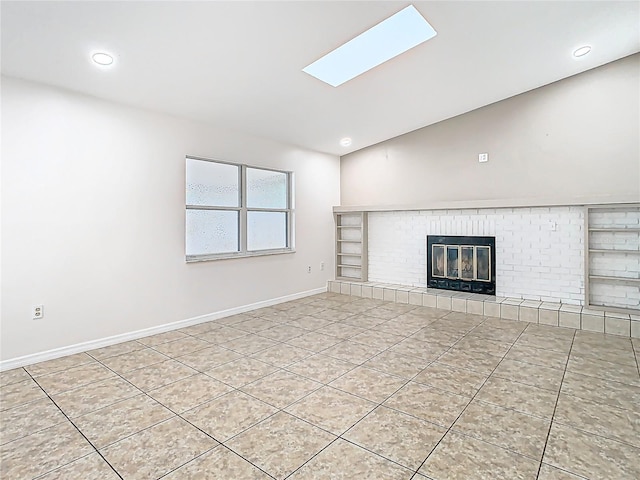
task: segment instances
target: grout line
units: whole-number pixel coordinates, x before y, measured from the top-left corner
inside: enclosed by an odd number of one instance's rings
[[[551,421],[549,425],[549,429],[547,434],[542,452],[541,458],[541,462],[539,466],[537,476],[536,474],[536,479],[540,478],[539,477],[541,468],[542,468],[542,464],[550,436],[551,431],[555,418],[557,408],[562,390],[562,384],[563,384],[572,350],[575,339],[575,331],[573,336],[569,350],[569,354],[566,361],[560,386],[554,407],[554,409],[551,417]]]

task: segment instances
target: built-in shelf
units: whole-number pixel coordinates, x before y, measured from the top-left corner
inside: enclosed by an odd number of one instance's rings
[[[589,279],[594,280],[600,280],[618,282],[640,283],[640,278],[631,278],[615,276],[590,275],[589,274]]]
[[[591,206],[585,206],[585,294],[587,306],[594,309],[612,309],[636,314],[640,313],[640,273],[638,269],[638,256],[640,252],[637,247],[640,242],[640,203]],[[638,275],[631,278],[627,275]],[[616,295],[610,295],[613,290]]]
[[[640,254],[640,250],[633,250],[613,249],[589,249],[589,252],[594,253],[605,253],[607,254],[612,253],[633,254]]]
[[[335,232],[336,238],[336,279],[363,282],[367,281],[367,212],[350,212],[340,213],[336,212],[334,216],[336,228]],[[343,263],[343,259],[351,257],[355,264],[351,264]]]
[[[638,233],[640,232],[640,228],[589,228],[589,232],[614,232],[614,233],[618,232],[631,233]]]

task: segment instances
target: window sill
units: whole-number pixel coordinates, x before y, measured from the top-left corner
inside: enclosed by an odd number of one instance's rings
[[[295,253],[295,249],[278,249],[274,250],[267,250],[252,252],[229,253],[225,254],[207,255],[202,255],[186,256],[186,263],[194,263],[239,258],[246,258],[264,256],[275,255],[290,254]]]

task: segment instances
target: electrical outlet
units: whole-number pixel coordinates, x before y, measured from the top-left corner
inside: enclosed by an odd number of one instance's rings
[[[311,266],[308,266],[307,269],[307,273],[311,273]]]
[[[32,319],[36,320],[41,319],[43,318],[44,314],[43,305],[37,305],[32,307]]]
[[[478,161],[481,163],[488,162],[488,153],[480,153],[478,157]]]
[[[320,262],[320,271],[324,271],[325,265],[325,263],[324,262]]]

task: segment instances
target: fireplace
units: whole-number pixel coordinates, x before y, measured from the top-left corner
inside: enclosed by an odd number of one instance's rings
[[[495,295],[495,237],[475,236],[436,236],[428,235],[427,240],[427,287],[483,294]]]

